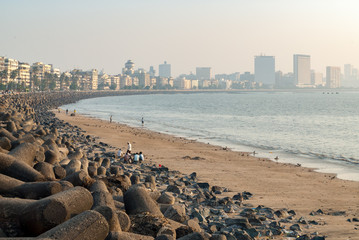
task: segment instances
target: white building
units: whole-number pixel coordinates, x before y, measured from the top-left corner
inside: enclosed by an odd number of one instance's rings
[[[275,60],[274,56],[255,56],[255,82],[260,82],[266,85],[274,85],[275,83]]]
[[[328,66],[326,69],[326,86],[329,88],[339,88],[341,85],[340,81],[341,79],[341,72],[340,67],[336,67]]]
[[[293,66],[294,80],[297,87],[310,87],[312,86],[311,81],[310,59],[310,55],[305,55],[295,54],[293,57]]]

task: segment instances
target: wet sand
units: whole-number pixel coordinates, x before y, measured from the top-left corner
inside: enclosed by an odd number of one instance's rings
[[[307,221],[312,220],[318,221],[319,225],[312,225],[308,230],[302,225],[303,232],[311,233],[316,232],[329,237],[326,239],[359,239],[359,222],[348,222],[346,219],[359,218],[359,182],[349,181],[337,179],[333,174],[318,173],[310,169],[287,164],[277,163],[266,159],[256,158],[246,153],[226,150],[221,147],[189,140],[165,134],[150,131],[143,128],[135,128],[125,125],[93,118],[78,114],[74,117],[67,115],[62,110],[60,114],[56,112],[57,117],[81,128],[86,131],[88,135],[98,136],[99,140],[126,151],[128,140],[132,143],[133,152],[143,152],[147,160],[170,168],[188,174],[196,172],[200,181],[227,188],[232,191],[226,194],[233,195],[239,192],[248,191],[255,196],[246,202],[255,206],[262,205],[276,209],[285,208],[295,210],[298,216],[303,216]],[[312,216],[308,214],[319,209],[323,210],[325,213],[345,211],[345,215],[335,216],[327,214]]]

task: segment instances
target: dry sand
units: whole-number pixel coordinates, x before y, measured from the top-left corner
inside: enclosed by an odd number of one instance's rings
[[[308,233],[318,232],[319,234],[328,236],[328,239],[359,239],[359,222],[348,222],[347,219],[355,217],[359,218],[359,182],[336,179],[334,174],[324,174],[315,172],[311,169],[278,163],[265,159],[256,158],[245,153],[226,150],[220,147],[150,131],[142,128],[135,128],[125,125],[84,116],[77,114],[74,118],[62,112],[56,113],[57,117],[81,128],[91,135],[98,136],[100,141],[104,142],[116,147],[126,150],[128,140],[132,143],[133,152],[143,151],[147,161],[151,161],[155,164],[161,164],[174,170],[189,174],[196,171],[200,182],[207,182],[211,185],[226,187],[234,192],[229,193],[233,195],[238,192],[247,191],[253,194],[253,198],[246,202],[255,206],[262,205],[276,209],[283,208],[295,210],[298,216],[302,216],[309,220],[315,220],[321,225],[312,225],[308,230],[303,226],[304,231]],[[319,209],[327,212],[346,211],[345,216],[324,215],[310,216],[309,213]]]

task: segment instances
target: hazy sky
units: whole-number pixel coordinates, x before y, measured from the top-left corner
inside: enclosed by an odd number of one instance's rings
[[[119,74],[127,59],[133,59],[135,66],[148,69],[152,64],[158,72],[158,65],[165,60],[172,65],[172,72],[175,77],[181,73],[195,72],[197,66],[211,66],[215,74],[250,71],[254,70],[254,56],[262,54],[276,56],[276,70],[287,72],[292,71],[293,53],[311,55],[312,68],[321,72],[325,72],[325,66],[339,66],[343,69],[343,64],[350,63],[359,68],[359,1],[355,0],[174,0],[63,0],[0,0],[0,56],[5,56],[31,63],[38,61],[52,64],[64,71],[77,67],[86,70],[93,68],[101,69],[110,74]]]

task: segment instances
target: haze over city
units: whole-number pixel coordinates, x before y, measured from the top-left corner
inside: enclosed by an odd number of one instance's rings
[[[87,69],[103,69],[110,74],[120,73],[125,62],[129,59],[135,60],[136,66],[147,69],[151,66],[156,67],[164,61],[171,62],[173,77],[183,73],[195,72],[197,66],[212,67],[214,74],[250,71],[254,71],[254,56],[262,54],[276,56],[276,69],[285,72],[293,72],[293,54],[307,54],[311,56],[311,68],[324,73],[326,66],[338,66],[342,68],[347,63],[359,66],[357,55],[359,51],[359,32],[355,30],[359,19],[358,10],[359,2],[352,0],[336,1],[332,0],[300,1],[276,0],[271,1],[261,0],[252,1],[234,0],[215,1],[207,0],[185,1],[144,0],[132,1],[51,1],[37,0],[31,1],[18,0],[0,2],[0,24],[1,28],[0,55],[18,59],[25,62],[41,61],[51,63],[63,70],[69,70],[74,68]]]

